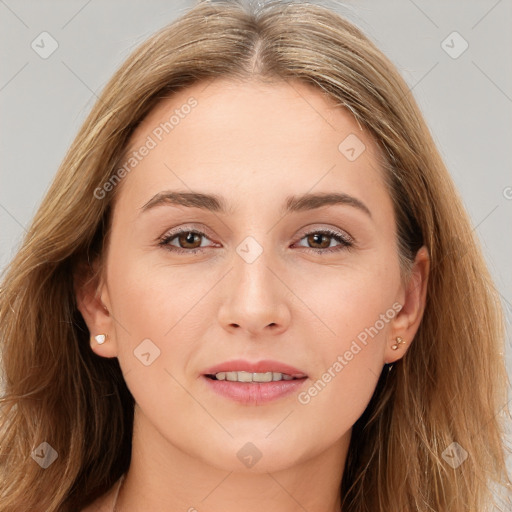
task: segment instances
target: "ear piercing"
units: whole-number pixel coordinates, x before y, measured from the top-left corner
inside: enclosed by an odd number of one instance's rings
[[[106,334],[100,334],[93,337],[95,338],[95,339],[98,344],[103,344],[106,340]]]
[[[398,349],[400,344],[404,344],[406,343],[404,339],[402,337],[398,336],[397,338],[396,336],[396,343],[391,346],[391,347],[393,350],[397,350]]]

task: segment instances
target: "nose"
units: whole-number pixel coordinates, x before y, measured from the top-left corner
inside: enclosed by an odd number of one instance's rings
[[[272,265],[266,256],[266,250],[254,261],[250,263],[237,255],[234,258],[234,268],[228,275],[223,292],[225,299],[219,308],[218,319],[223,328],[230,332],[242,331],[252,336],[275,334],[280,334],[288,328],[291,316],[287,298],[289,294],[286,287],[278,277],[280,273],[279,268],[274,258]]]

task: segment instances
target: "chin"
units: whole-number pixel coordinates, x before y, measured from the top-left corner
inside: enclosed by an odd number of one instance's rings
[[[286,441],[278,436],[272,439],[272,434],[265,439],[265,434],[259,434],[237,437],[228,443],[221,443],[217,445],[214,452],[205,453],[204,449],[199,448],[203,460],[208,464],[224,471],[231,471],[239,473],[262,473],[275,472],[287,469],[307,459],[307,452],[315,452],[314,447],[305,448],[305,441],[293,440],[289,435]],[[298,451],[297,446],[302,448]]]

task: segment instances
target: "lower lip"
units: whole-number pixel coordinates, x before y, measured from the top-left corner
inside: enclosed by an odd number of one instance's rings
[[[307,378],[284,381],[274,381],[263,383],[250,383],[236,382],[224,380],[223,381],[211,379],[205,376],[201,376],[215,393],[243,404],[248,404],[257,405],[267,403],[297,392],[304,384]]]

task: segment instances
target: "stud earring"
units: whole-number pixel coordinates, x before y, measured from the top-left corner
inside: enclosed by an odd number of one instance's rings
[[[94,337],[98,344],[103,344],[106,340],[106,334],[99,334]]]
[[[396,336],[396,343],[391,346],[391,347],[393,350],[397,350],[398,349],[400,344],[404,344],[406,343],[404,339],[402,337],[398,336],[397,338]]]

